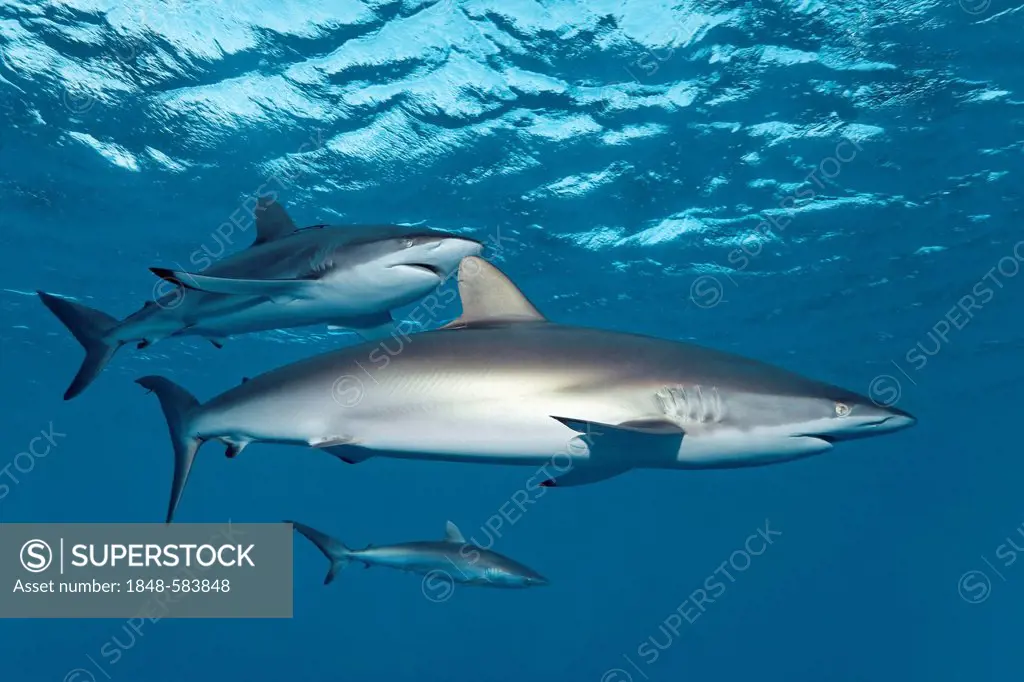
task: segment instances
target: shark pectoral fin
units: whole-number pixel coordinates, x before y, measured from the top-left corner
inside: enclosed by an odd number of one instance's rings
[[[278,303],[283,303],[298,299],[314,297],[318,279],[241,279],[217,277],[164,268],[150,267],[151,272],[166,281],[176,283],[186,288],[215,294],[266,297]]]
[[[458,274],[458,287],[463,309],[462,315],[441,329],[457,329],[481,323],[494,322],[510,323],[521,322],[544,322],[546,319],[507,276],[494,266],[478,256],[468,256],[460,262]]]
[[[614,425],[562,417],[551,417],[578,433],[578,438],[588,446],[590,455],[588,465],[602,468],[624,470],[641,466],[666,466],[677,460],[680,445],[685,433],[679,426],[666,420],[637,420]]]
[[[296,226],[282,206],[268,196],[261,196],[254,211],[257,235],[254,241],[253,247],[274,240],[296,231]]]
[[[445,541],[451,543],[466,544],[466,540],[456,525],[452,521],[447,521],[446,526]]]
[[[675,423],[665,420],[635,420],[622,423],[612,428],[633,433],[655,436],[661,435],[677,437],[681,439],[685,434],[684,430]]]
[[[585,485],[609,479],[628,471],[632,467],[616,466],[602,466],[598,464],[578,464],[574,463],[568,471],[541,483],[545,487],[571,487]]]
[[[574,430],[583,432],[587,435],[624,435],[628,434],[656,436],[672,436],[680,438],[685,434],[684,430],[672,422],[665,420],[654,419],[650,420],[634,420],[614,425],[553,415],[552,418]]]

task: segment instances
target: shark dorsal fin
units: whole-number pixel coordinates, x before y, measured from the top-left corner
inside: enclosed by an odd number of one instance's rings
[[[261,196],[254,211],[257,234],[253,246],[259,245],[274,240],[291,233],[297,229],[294,223],[288,215],[284,208],[273,199],[267,196]]]
[[[489,321],[512,322],[542,322],[547,320],[522,293],[516,285],[503,273],[497,268],[483,259],[475,256],[468,256],[461,261],[458,273],[458,286],[463,308],[462,316],[442,328],[448,329],[465,327],[477,323]]]
[[[466,544],[466,541],[461,532],[453,522],[449,521],[446,524],[446,528],[445,541],[453,543]]]

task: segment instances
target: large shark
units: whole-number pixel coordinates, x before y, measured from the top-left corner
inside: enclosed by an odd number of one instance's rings
[[[43,303],[65,324],[86,351],[85,359],[64,396],[68,400],[78,395],[92,382],[121,345],[136,341],[141,348],[171,336],[198,335],[209,339],[219,347],[227,336],[267,330],[327,324],[368,331],[372,337],[392,322],[390,311],[424,297],[457,268],[462,257],[479,254],[483,246],[473,239],[428,228],[390,225],[348,226],[319,225],[298,230],[281,205],[263,196],[255,208],[256,239],[250,248],[212,264],[199,274],[152,267],[153,272],[178,287],[166,286],[166,293],[121,321],[106,314],[58,296],[38,291]]]
[[[339,571],[351,562],[361,562],[365,567],[382,566],[435,577],[439,580],[473,585],[508,588],[522,588],[549,584],[545,578],[531,569],[498,553],[469,544],[454,523],[447,521],[445,538],[440,541],[422,541],[380,546],[370,546],[361,550],[350,549],[338,540],[301,523],[287,521],[301,534],[314,543],[331,563],[323,584],[331,583]]]
[[[157,394],[168,422],[175,453],[174,477],[167,519],[172,517],[200,445],[218,439],[234,454],[254,441],[330,448],[330,452],[353,463],[374,456],[508,464],[554,465],[560,474],[536,485],[575,486],[608,479],[636,468],[681,469],[736,467],[772,464],[828,451],[841,441],[890,433],[915,424],[915,418],[897,408],[879,406],[864,396],[757,361],[694,345],[625,333],[559,325],[548,322],[503,273],[478,257],[468,257],[459,268],[459,287],[464,314],[443,329],[415,334],[395,352],[386,343],[351,346],[286,366],[253,378],[203,404],[165,378],[149,376],[137,381]]]

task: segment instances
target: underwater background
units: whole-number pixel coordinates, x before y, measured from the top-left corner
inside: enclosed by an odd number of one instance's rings
[[[495,531],[488,527],[534,469],[376,459],[353,467],[317,451],[259,444],[231,462],[212,447],[201,452],[176,520],[186,522],[301,520],[356,546],[442,537],[445,520],[550,578],[551,586],[518,592],[457,587],[439,600],[414,575],[352,568],[325,588],[326,561],[308,542],[295,541],[293,620],[161,620],[133,633],[117,620],[0,620],[3,680],[587,680],[999,680],[1015,678],[1024,616],[1024,464],[1020,446],[1024,279],[1021,182],[1024,166],[1024,5],[1003,0],[824,2],[438,0],[397,2],[285,0],[0,0],[0,467],[7,467],[0,512],[2,522],[160,522],[165,509],[173,459],[161,410],[132,380],[146,374],[168,375],[204,401],[248,376],[358,340],[350,333],[319,328],[237,336],[221,350],[197,338],[120,352],[85,396],[60,400],[83,352],[33,293],[41,288],[122,317],[153,296],[158,281],[145,268],[236,251],[251,243],[250,197],[273,191],[299,224],[405,222],[468,232],[551,320],[694,342],[770,362],[896,404],[919,418],[916,428],[887,437],[843,444],[825,455],[779,466],[719,471],[636,471],[606,483],[543,494]],[[41,431],[53,434],[53,450],[16,470],[13,461]],[[693,618],[692,594],[714,575],[725,588]],[[771,530],[764,553],[743,558],[747,537]],[[216,230],[238,217],[230,240]]]

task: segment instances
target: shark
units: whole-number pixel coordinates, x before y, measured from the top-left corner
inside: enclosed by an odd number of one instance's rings
[[[448,520],[444,539],[437,541],[420,541],[378,546],[371,545],[361,550],[350,549],[340,541],[306,525],[293,521],[284,521],[293,525],[294,529],[313,543],[331,563],[323,583],[330,584],[342,568],[353,562],[362,563],[365,567],[382,566],[434,577],[441,581],[448,581],[471,585],[504,588],[523,588],[548,585],[549,581],[531,568],[495,552],[469,544],[455,524]]]
[[[545,474],[530,485],[559,488],[593,484],[639,469],[690,469],[731,468],[778,464],[830,451],[847,441],[893,433],[913,425],[917,419],[899,408],[877,404],[857,393],[760,361],[693,344],[628,333],[551,323],[498,268],[475,255],[462,260],[457,276],[463,314],[440,329],[414,334],[395,352],[382,342],[349,346],[263,373],[203,403],[165,377],[147,376],[136,381],[157,395],[168,425],[174,452],[174,473],[167,520],[171,521],[202,443],[221,441],[232,456],[256,441],[321,448],[346,461],[358,464],[374,456],[543,467]]]
[[[480,254],[484,246],[469,237],[419,226],[379,225],[319,225],[298,229],[283,207],[269,197],[261,197],[254,208],[256,236],[251,246],[217,262],[204,258],[208,265],[201,273],[155,267],[150,269],[168,283],[167,290],[121,321],[70,299],[38,291],[41,301],[70,331],[87,353],[64,396],[66,401],[82,393],[99,374],[121,346],[132,342],[143,348],[169,337],[201,336],[220,348],[227,337],[254,332],[325,324],[353,329],[369,338],[378,337],[394,326],[391,311],[423,298],[455,272],[463,257]]]

